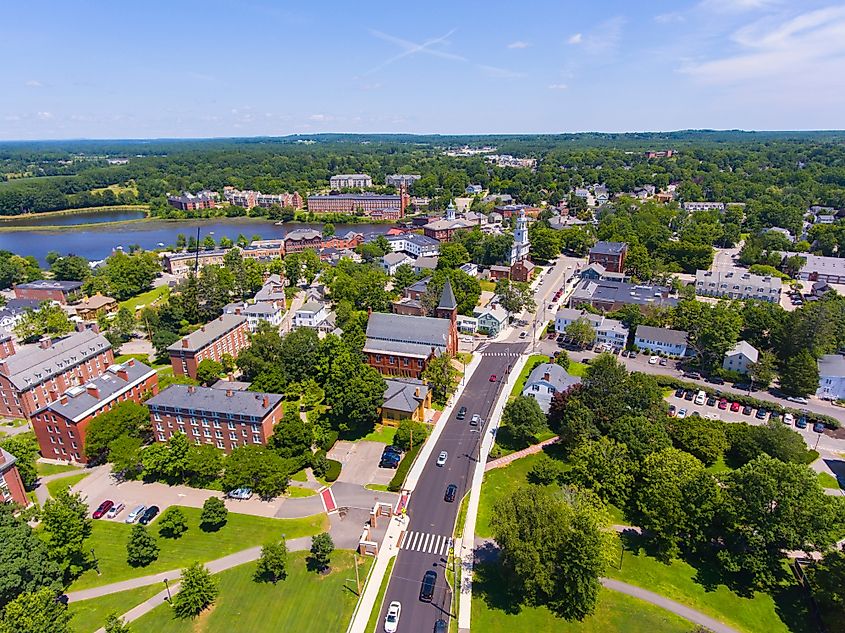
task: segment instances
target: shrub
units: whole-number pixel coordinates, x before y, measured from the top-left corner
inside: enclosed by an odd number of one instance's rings
[[[402,487],[412,464],[416,456],[419,452],[423,444],[417,444],[413,449],[406,452],[399,465],[394,476],[388,484],[388,490],[392,492],[398,492]]]
[[[325,473],[324,478],[327,482],[333,482],[337,480],[341,472],[342,464],[338,461],[330,459],[327,459],[327,468]]]
[[[544,485],[552,484],[559,481],[564,473],[564,469],[561,463],[549,457],[548,455],[542,454],[530,470],[528,474],[529,482]]]
[[[220,529],[226,524],[228,517],[228,511],[223,500],[217,497],[210,497],[204,502],[200,518],[200,526],[203,531],[215,531]]]

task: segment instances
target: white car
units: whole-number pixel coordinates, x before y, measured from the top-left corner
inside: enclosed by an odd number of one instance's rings
[[[682,419],[686,417],[687,415],[687,409],[683,408],[678,411],[676,418]]]
[[[794,417],[792,413],[786,413],[783,418],[783,422],[784,424],[793,425],[794,423]]]
[[[651,365],[656,365],[659,361],[659,357],[655,355],[652,355],[649,359],[648,363]]]
[[[135,507],[129,514],[125,519],[125,523],[130,524],[134,523],[136,521],[143,515],[147,508],[145,505],[142,504]]]
[[[808,404],[808,400],[806,398],[802,397],[790,397],[786,399],[791,402],[804,405]]]
[[[448,457],[448,453],[445,451],[441,451],[437,459],[436,465],[440,467],[444,466],[446,462]]]
[[[384,623],[384,629],[385,633],[396,633],[401,612],[401,603],[397,601],[390,602]]]
[[[113,519],[123,511],[125,507],[125,504],[121,502],[118,502],[110,508],[106,514],[106,518]]]

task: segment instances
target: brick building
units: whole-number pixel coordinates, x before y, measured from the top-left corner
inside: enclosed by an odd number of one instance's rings
[[[141,402],[145,395],[158,393],[158,379],[156,371],[136,360],[131,359],[121,364],[113,364],[100,376],[84,384],[72,387],[32,416],[32,425],[39,444],[42,457],[86,463],[87,459],[84,452],[85,432],[87,425],[98,415],[113,408],[119,402],[128,401]]]
[[[70,296],[80,291],[83,282],[75,281],[41,280],[14,285],[14,289],[15,297],[19,299],[25,299],[41,301],[55,301],[64,305],[68,303]]]
[[[200,362],[207,359],[220,362],[225,354],[237,359],[240,351],[249,345],[248,334],[249,330],[246,317],[241,315],[224,314],[176,342],[168,348],[171,364],[175,375],[197,378],[197,368]]]
[[[186,211],[214,208],[217,200],[217,193],[212,191],[201,191],[196,194],[185,192],[181,195],[175,196],[168,196],[168,204],[174,208]]]
[[[147,401],[155,439],[163,443],[176,433],[184,433],[195,445],[210,444],[229,453],[236,447],[250,445],[264,445],[272,433],[274,426],[283,416],[283,395],[224,389],[208,388],[185,385],[173,385]]]
[[[232,205],[250,209],[256,206],[266,208],[276,205],[283,207],[292,207],[296,209],[302,209],[302,198],[298,192],[277,194],[265,194],[259,191],[246,190],[242,191],[230,186],[226,186],[223,191],[224,198]]]
[[[623,242],[615,242],[599,241],[589,250],[589,264],[597,263],[602,265],[607,271],[619,273],[624,271],[624,265],[627,252],[627,245]]]
[[[164,253],[163,258],[164,269],[169,273],[176,275],[182,275],[194,270],[195,266],[200,269],[208,265],[223,265],[224,257],[229,249],[214,249],[212,250],[203,250],[191,252],[187,251],[172,253]]]
[[[0,449],[0,500],[5,503],[15,502],[22,507],[27,507],[29,503],[21,478],[15,465],[16,459],[12,454],[1,448]]]
[[[338,174],[330,177],[330,186],[332,189],[355,188],[365,188],[373,186],[372,178],[367,174]]]
[[[38,410],[57,398],[69,388],[80,385],[103,374],[114,361],[111,345],[105,337],[91,330],[82,330],[52,342],[46,339],[36,347],[30,347],[2,358],[0,362],[0,417],[24,418],[29,419]],[[14,350],[9,340],[2,345],[3,354]]]
[[[322,246],[322,233],[312,229],[296,229],[287,233],[284,239],[285,253],[301,252],[308,249],[319,250]]]
[[[307,198],[307,206],[309,211],[316,213],[340,213],[353,214],[360,211],[365,215],[369,215],[374,211],[386,209],[400,209],[402,216],[411,199],[405,191],[400,194],[394,194],[386,195],[369,193],[353,194],[312,195]]]
[[[272,240],[254,240],[248,245],[240,249],[243,259],[270,260],[284,257],[285,251],[284,239],[274,239]]]

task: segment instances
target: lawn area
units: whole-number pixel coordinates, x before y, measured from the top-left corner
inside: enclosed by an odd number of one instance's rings
[[[623,594],[604,589],[600,593],[595,613],[581,622],[568,622],[558,618],[545,607],[514,607],[503,592],[504,582],[498,575],[494,567],[488,564],[476,566],[473,586],[472,615],[473,629],[487,633],[509,633],[529,631],[564,633],[686,633],[693,630],[694,624],[658,607]]]
[[[308,497],[316,495],[316,491],[312,489],[295,486],[291,485],[286,489],[285,496],[289,498],[297,498]]]
[[[588,365],[579,361],[572,360],[567,371],[570,375],[580,377],[584,377]]]
[[[397,428],[384,425],[377,425],[374,431],[360,438],[360,441],[366,441],[381,442],[388,445],[392,444]]]
[[[290,479],[293,481],[302,482],[307,482],[307,476],[304,468],[303,470],[298,471],[292,475],[291,475]]]
[[[541,363],[545,363],[550,361],[550,357],[545,355],[535,354],[530,356],[522,369],[510,395],[509,400],[512,399],[521,394],[522,390],[529,375],[534,368]]]
[[[823,488],[832,489],[839,489],[840,487],[836,478],[828,473],[824,472],[818,472],[818,480]]]
[[[374,484],[370,483],[365,485],[365,489],[376,491],[388,492],[388,486],[383,484]]]
[[[635,548],[625,550],[621,571],[615,568],[608,571],[608,576],[642,587],[709,615],[741,631],[775,633],[791,631],[808,633],[811,629],[809,616],[799,587],[793,583],[784,587],[776,596],[758,592],[749,597],[742,597],[723,585],[707,587],[697,582],[698,570],[685,562],[676,560],[667,565]]]
[[[61,490],[67,489],[74,485],[89,475],[90,473],[86,471],[75,475],[72,475],[51,481],[46,484],[48,490],[51,496],[55,498]]]
[[[490,524],[494,504],[500,499],[510,495],[516,488],[527,482],[527,473],[543,453],[537,453],[514,461],[506,467],[495,469],[485,473],[480,495],[478,512],[475,530],[477,536],[488,538],[492,536]]]
[[[255,563],[245,564],[216,575],[221,592],[213,607],[193,620],[174,619],[170,605],[161,605],[132,624],[133,633],[229,633],[233,631],[256,633],[275,633],[279,631],[290,633],[309,633],[313,631],[338,632],[345,630],[357,601],[355,590],[353,553],[349,551],[336,551],[332,556],[332,572],[325,576],[306,570],[306,552],[291,553],[288,558],[288,577],[277,584],[254,582]],[[373,561],[372,557],[359,557],[359,571],[361,578],[365,577]]]
[[[712,474],[718,474],[732,471],[732,468],[726,464],[723,457],[719,457],[719,459],[714,463],[705,469]]]
[[[70,603],[68,607],[70,612],[73,616],[71,623],[72,630],[77,633],[92,633],[104,625],[107,616],[112,612],[122,614],[155,595],[164,589],[164,584],[156,584],[120,592],[92,599]]]
[[[328,529],[328,522],[324,514],[298,519],[280,519],[260,517],[229,512],[227,524],[216,532],[204,532],[199,527],[200,508],[180,507],[186,517],[189,529],[180,539],[169,539],[158,537],[157,521],[152,523],[149,530],[157,539],[160,550],[158,559],[146,567],[134,568],[127,564],[125,545],[132,527],[122,522],[101,520],[94,522],[92,534],[83,547],[87,551],[93,548],[98,559],[102,576],[90,569],[72,584],[71,590],[77,590],[181,568],[194,561],[208,561],[277,539],[283,533],[288,539],[315,534]]]
[[[488,280],[479,280],[480,286],[482,291],[495,292],[495,286],[496,286],[495,282]]]
[[[368,632],[377,630],[377,627],[382,604],[390,578],[391,574],[396,558],[392,557],[389,561],[378,592],[367,626],[366,631]]]
[[[152,365],[147,354],[122,354],[115,357],[115,363],[122,363],[128,360],[133,359],[148,365]],[[170,365],[158,365],[153,368],[159,369],[165,367],[170,367]]]
[[[143,306],[148,306],[163,298],[169,296],[170,289],[168,285],[163,285],[138,295],[120,303],[121,307],[125,306],[134,311]]]
[[[36,470],[38,475],[42,477],[61,473],[80,470],[80,467],[68,464],[56,464],[40,462],[36,462]]]

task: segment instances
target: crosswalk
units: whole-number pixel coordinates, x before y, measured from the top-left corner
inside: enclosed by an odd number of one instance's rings
[[[477,348],[477,352],[485,356],[492,357],[507,357],[516,358],[520,356],[520,353],[516,352],[504,351],[487,351],[488,347],[492,344],[488,342],[483,344]]]
[[[453,543],[453,538],[430,533],[413,531],[407,531],[402,536],[399,547],[401,549],[445,556],[449,551]]]

